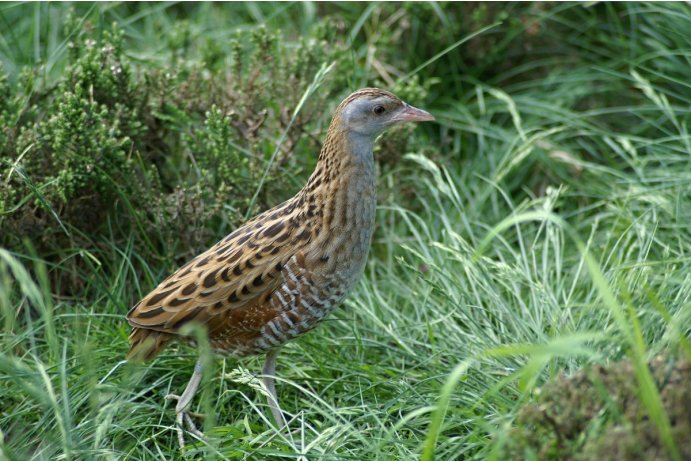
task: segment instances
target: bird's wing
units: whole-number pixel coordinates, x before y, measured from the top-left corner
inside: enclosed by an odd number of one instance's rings
[[[281,271],[284,265],[306,244],[310,237],[309,232],[302,227],[290,207],[290,203],[286,202],[252,220],[203,253],[193,259],[162,282],[130,310],[127,316],[130,326],[176,334],[183,325],[192,321],[203,324],[216,323],[220,315],[252,304],[265,302],[282,281]]]

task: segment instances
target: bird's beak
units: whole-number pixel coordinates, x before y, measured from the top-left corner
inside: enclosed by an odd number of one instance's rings
[[[429,113],[423,110],[414,107],[407,104],[405,104],[404,108],[396,115],[393,117],[392,121],[397,123],[412,122],[432,121],[436,118]]]

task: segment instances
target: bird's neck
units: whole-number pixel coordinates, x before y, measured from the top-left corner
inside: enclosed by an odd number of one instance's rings
[[[305,186],[296,198],[302,209],[300,217],[306,225],[314,230],[314,237],[310,243],[312,250],[306,253],[308,260],[329,266],[332,271],[337,267],[339,271],[349,282],[353,282],[363,270],[370,244],[373,230],[376,205],[376,182],[373,155],[373,140],[364,138],[351,132],[345,132],[337,129],[338,124],[332,123],[321,151],[315,170]]]
[[[330,189],[339,188],[344,186],[363,187],[367,184],[375,184],[374,173],[373,146],[374,141],[370,136],[366,136],[350,131],[339,130],[337,123],[332,123],[321,150],[315,170],[302,191],[308,194],[319,192],[330,194]]]
[[[314,204],[314,217],[326,227],[356,230],[361,227],[369,227],[373,225],[374,210],[376,206],[376,182],[373,155],[373,140],[348,131],[338,130],[338,123],[332,123],[324,143],[315,169],[307,183],[297,197],[300,202]],[[349,219],[356,215],[358,219]],[[313,217],[308,213],[308,218]]]

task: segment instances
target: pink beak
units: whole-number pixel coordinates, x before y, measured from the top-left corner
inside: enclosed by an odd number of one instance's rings
[[[429,113],[423,110],[414,107],[407,104],[405,104],[404,109],[397,114],[392,120],[392,121],[400,123],[407,122],[413,122],[432,121],[436,118]]]

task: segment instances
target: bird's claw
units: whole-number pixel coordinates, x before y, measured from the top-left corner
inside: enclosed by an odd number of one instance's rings
[[[169,394],[164,397],[167,400],[177,400],[179,405],[176,405],[176,421],[178,441],[181,449],[185,447],[184,432],[184,426],[186,426],[188,432],[200,439],[204,438],[203,433],[197,428],[190,416],[201,417],[205,416],[198,413],[186,411],[186,408],[189,404],[189,402],[183,402],[180,396],[173,394]]]

